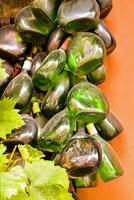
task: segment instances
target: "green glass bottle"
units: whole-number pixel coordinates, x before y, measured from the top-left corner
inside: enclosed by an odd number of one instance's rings
[[[96,69],[102,65],[103,65],[104,61],[106,57],[106,49],[104,43],[101,38],[100,38],[95,34],[87,32],[82,32],[84,33],[78,33],[73,39],[67,50],[67,58],[68,70],[69,70],[74,74],[78,76],[84,75],[88,75],[88,74]]]
[[[37,54],[36,54],[34,58],[33,58],[31,71],[30,72],[33,77],[34,74],[40,67],[47,55],[45,52],[41,52]]]
[[[70,88],[70,84],[69,75],[67,71],[63,70],[56,79],[53,84],[52,87],[48,90],[47,94],[46,94],[42,104],[42,109],[43,113],[45,116],[50,118],[55,114],[60,111],[65,107],[65,103],[67,96],[68,93]]]
[[[101,150],[99,145],[97,141],[89,136],[88,134],[85,134],[83,127],[81,128],[79,128],[78,132],[74,135],[64,149],[61,155],[60,164],[60,165],[66,169],[70,178],[75,179],[82,176],[91,175],[95,173],[96,173],[101,161]]]
[[[69,115],[74,119],[80,122],[87,123],[96,123],[103,120],[106,116],[109,109],[108,103],[106,98],[101,90],[94,85],[86,81],[85,82],[81,82],[74,86],[70,91],[67,98],[67,106],[69,111]]]
[[[69,73],[70,80],[71,88],[73,87],[80,82],[84,81],[88,81],[87,76],[86,75],[82,76],[77,76],[73,74],[70,72]]]
[[[16,29],[22,38],[22,39],[28,43],[31,43],[37,46],[39,46],[45,43],[52,30],[52,28],[46,25],[45,21],[37,19],[33,14],[31,8],[31,6],[28,6],[24,8],[17,14],[15,21],[15,25]]]
[[[31,68],[32,63],[32,59],[31,58],[27,58],[27,60],[25,60],[21,73],[15,77],[15,78],[10,81],[5,90],[2,96],[3,97],[7,97],[15,99],[17,103],[16,104],[16,108],[20,109],[21,111],[21,112],[26,109],[31,99],[33,91],[33,84],[31,79],[28,74],[28,72]]]
[[[46,26],[54,28],[56,24],[56,19],[58,7],[60,2],[56,0],[33,0],[32,4],[31,5],[32,11],[34,15],[36,18],[45,22]]]
[[[41,90],[44,91],[48,90],[52,85],[52,81],[53,83],[55,79],[60,73],[64,67],[66,63],[66,55],[64,51],[65,50],[57,49],[59,50],[55,50],[48,54],[48,55],[45,59],[40,67],[36,72],[33,77],[33,82],[36,87]]]
[[[97,124],[95,124],[96,127],[98,131],[100,136],[104,139],[108,141],[111,140],[117,136],[123,131],[123,127],[119,121],[114,114],[110,111],[107,115],[107,117],[102,121]]]
[[[65,39],[67,34],[60,28],[58,28],[54,30],[51,35],[48,41],[47,46],[47,50],[49,53],[54,50],[58,49],[62,44]]]
[[[92,84],[98,85],[102,83],[106,80],[106,71],[104,66],[103,65],[101,66],[92,72],[88,74],[90,75],[87,76],[89,82],[94,83]]]
[[[17,144],[30,144],[37,140],[37,138],[38,128],[36,123],[33,118],[28,115],[24,114],[22,115],[21,115],[24,122],[25,123],[21,128],[13,130],[13,132],[9,135],[7,136],[6,140],[3,141],[4,143],[5,144],[10,146],[10,148],[13,144],[13,146]]]
[[[98,2],[100,9],[100,18],[102,19],[106,17],[110,12],[112,9],[113,5],[112,0],[95,0]]]
[[[12,77],[12,73],[13,69],[12,65],[5,60],[1,59],[0,60],[0,69],[1,67],[4,71],[4,73],[2,77],[0,74],[0,97],[1,97],[6,87],[10,81]],[[0,73],[1,75],[1,71]]]
[[[97,185],[97,183],[96,174],[93,174],[93,175],[81,177],[74,180],[74,184],[76,188],[85,188],[96,187]]]
[[[72,137],[73,133],[74,128],[75,130],[74,122],[71,122],[68,117],[67,114],[67,110],[65,109],[52,117],[48,122],[43,129],[41,133],[41,136],[38,142],[38,146],[42,151],[46,151],[58,153],[61,153],[69,140]]]
[[[20,36],[15,29],[15,26],[13,25],[10,25],[6,26],[0,29],[0,54],[1,58],[2,58],[13,61],[24,55],[25,52],[27,48],[25,43],[22,40]]]
[[[43,102],[44,97],[46,94],[46,92],[41,91],[38,89],[34,88],[32,99],[36,99],[40,104]]]
[[[43,115],[41,111],[40,106],[38,101],[37,101],[33,102],[32,110],[33,112],[33,117],[36,122],[38,126],[38,134],[37,138],[39,139],[40,138],[41,132],[44,127],[48,121]]]
[[[112,34],[107,26],[102,20],[98,20],[96,27],[96,28],[93,29],[93,32],[97,34],[103,41],[106,47],[107,55],[108,55],[113,52],[116,47],[116,42]]]
[[[70,72],[69,71],[70,82],[71,88],[77,84],[78,82],[78,76],[75,75]],[[66,66],[66,68],[67,68],[67,67]]]
[[[100,166],[98,170],[100,177],[106,182],[114,179],[119,177],[123,174],[123,170],[120,162],[118,157],[113,149],[109,143],[108,143],[100,137],[94,125],[92,124],[88,124],[87,127],[87,129],[89,133],[93,138],[97,140],[101,147],[102,153],[102,160]]]
[[[79,31],[86,31],[94,27],[96,23],[96,22],[99,18],[100,14],[100,10],[98,5],[96,1],[94,0],[84,0],[84,2],[80,0],[66,0],[62,2],[59,8],[57,16],[59,24],[65,31],[69,33],[73,33]]]

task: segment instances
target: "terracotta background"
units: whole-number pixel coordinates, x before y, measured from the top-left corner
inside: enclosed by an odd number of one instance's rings
[[[78,192],[81,200],[134,200],[134,0],[113,0],[114,7],[112,11],[105,21],[111,30],[117,41],[117,48],[107,59],[107,81],[101,86],[109,100],[112,109],[119,118],[123,124],[125,129],[123,133],[112,141],[111,143],[121,160],[123,164],[125,173],[124,172],[124,176],[116,180],[114,180],[108,183],[104,183],[100,180],[98,187],[94,188],[86,189],[80,189]]]

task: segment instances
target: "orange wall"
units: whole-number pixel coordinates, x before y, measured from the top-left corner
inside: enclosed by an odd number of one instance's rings
[[[98,187],[94,188],[86,189],[80,189],[78,192],[81,200],[134,200],[134,0],[113,0],[114,7],[112,11],[105,21],[113,33],[117,41],[117,49],[107,59],[107,80],[102,86],[103,89],[109,100],[111,108],[117,115],[123,124],[125,129],[123,133],[112,141],[111,143],[121,160],[123,164],[125,172],[124,176],[116,180],[114,180],[108,183],[104,183],[100,180]]]

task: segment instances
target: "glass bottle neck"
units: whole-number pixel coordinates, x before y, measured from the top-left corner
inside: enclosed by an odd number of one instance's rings
[[[86,127],[90,135],[93,136],[98,135],[98,132],[95,126],[93,126],[95,125],[91,123],[91,124],[86,125]]]
[[[31,70],[32,64],[32,58],[30,57],[28,57],[24,62],[22,69],[23,72],[27,72]]]
[[[32,108],[34,116],[35,115],[37,115],[41,113],[40,106],[39,108],[39,103],[38,102],[34,102],[33,104],[33,108]]]
[[[78,130],[78,132],[85,133],[85,128],[84,123],[82,123],[78,122],[77,126]]]
[[[94,138],[102,145],[103,145],[104,148],[104,145],[107,145],[107,142],[102,138],[100,136],[94,124],[91,123],[91,124],[86,125],[86,127],[90,136]]]

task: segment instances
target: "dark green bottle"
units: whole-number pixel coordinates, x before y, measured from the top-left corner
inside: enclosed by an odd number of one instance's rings
[[[100,166],[98,170],[100,177],[106,182],[114,179],[119,177],[123,174],[123,170],[120,162],[118,157],[113,149],[109,143],[108,143],[100,137],[94,125],[92,124],[88,124],[87,127],[89,133],[93,138],[97,140],[101,147],[102,153],[102,160]]]
[[[47,51],[50,52],[54,50],[59,48],[62,44],[66,37],[66,33],[60,28],[58,28],[54,30],[51,35],[48,41],[47,46]]]
[[[84,75],[88,75],[88,74],[96,69],[102,65],[103,65],[104,61],[106,57],[106,49],[104,43],[101,38],[99,38],[96,34],[85,32],[76,34],[73,40],[69,46],[67,50],[67,58],[68,70],[72,72],[74,74],[78,76]]]
[[[44,91],[48,90],[52,85],[52,84],[57,77],[60,73],[64,67],[66,63],[66,55],[64,51],[64,50],[59,49],[51,52],[45,59],[40,67],[36,72],[33,77],[33,82],[36,87],[41,90]]]
[[[30,72],[32,76],[35,74],[35,73],[40,67],[47,55],[45,52],[41,52],[39,53],[33,58],[31,70]]]
[[[31,5],[32,11],[35,17],[39,20],[41,20],[45,22],[46,26],[47,26],[53,29],[55,27],[56,23],[56,19],[58,7],[60,2],[56,0],[33,0],[32,4]]]
[[[107,115],[107,117],[102,121],[95,125],[98,131],[100,136],[104,139],[108,141],[111,140],[117,136],[123,131],[123,127],[119,121],[114,114],[110,111]]]
[[[101,66],[92,72],[88,74],[90,75],[87,76],[89,82],[94,83],[92,84],[98,85],[102,83],[106,80],[106,71],[104,66],[103,65]]]
[[[1,67],[4,71],[4,76],[3,74],[2,78],[0,73],[0,98],[3,93],[6,87],[10,81],[12,77],[13,67],[12,68],[11,64],[6,61],[2,59],[0,59],[0,69]]]
[[[0,57],[8,60],[13,60],[13,61],[17,59],[22,56],[23,56],[24,52],[25,54],[26,48],[26,44],[24,43],[19,35],[15,29],[15,26],[13,25],[9,25],[7,26],[6,26],[0,29]]]
[[[74,184],[76,188],[85,188],[96,187],[97,185],[96,173],[95,175],[94,173],[93,175],[81,177],[74,180]]]
[[[81,129],[79,129],[76,135],[74,135],[66,146],[61,155],[60,164],[60,165],[66,169],[70,178],[75,179],[82,176],[91,175],[95,173],[96,173],[101,161],[101,151],[100,147],[98,143],[95,139],[91,138],[87,133],[86,135],[83,128]]]
[[[102,20],[98,20],[96,27],[93,31],[95,33],[102,39],[106,47],[107,52],[107,56],[108,55],[113,52],[116,47],[116,42],[112,34],[107,26]]]
[[[100,10],[98,5],[96,1],[94,0],[83,0],[85,1],[79,0],[66,0],[62,2],[59,8],[57,16],[59,24],[65,31],[69,33],[73,33],[79,31],[86,31],[94,27],[96,23],[100,16]]]
[[[112,0],[95,0],[98,2],[100,9],[100,18],[102,19],[106,17],[110,12],[112,9],[113,5]]]
[[[40,104],[43,102],[44,97],[46,94],[46,92],[41,91],[38,89],[36,89],[34,88],[32,99],[36,99]]]
[[[81,82],[74,86],[70,91],[67,98],[67,105],[69,112],[69,114],[71,117],[79,122],[86,123],[96,123],[103,120],[106,116],[109,109],[108,103],[106,98],[101,90],[94,85],[86,81],[85,82]]]
[[[71,88],[77,84],[78,82],[78,76],[75,75],[70,72],[69,71],[70,82]]]
[[[69,75],[67,71],[63,70],[56,79],[53,84],[51,88],[50,88],[45,96],[45,97],[42,104],[42,110],[45,117],[50,118],[55,114],[60,111],[65,107],[65,103],[67,96],[68,93],[70,88],[70,84]]]
[[[31,8],[31,6],[30,6],[23,8],[17,15],[15,21],[15,25],[16,29],[22,38],[22,39],[28,43],[31,43],[37,46],[39,46],[45,43],[52,30],[52,28],[46,25],[45,21],[37,19],[33,14]]]
[[[15,78],[10,81],[3,94],[2,97],[7,97],[15,99],[16,103],[16,108],[20,109],[21,112],[26,109],[31,99],[33,91],[33,84],[31,79],[28,74],[28,72],[31,68],[32,62],[31,58],[27,58],[27,59],[24,63],[21,73],[15,77]]]
[[[33,117],[36,122],[38,126],[38,134],[37,138],[39,139],[41,134],[41,132],[44,127],[48,121],[49,120],[45,119],[41,111],[40,107],[39,102],[36,101],[34,102],[33,103],[32,109],[33,113]]]
[[[87,76],[86,75],[82,76],[77,76],[73,74],[70,72],[69,73],[70,80],[71,88],[80,82],[84,81],[88,81]]]
[[[20,128],[15,130],[9,135],[8,135],[6,140],[2,141],[5,142],[3,143],[10,146],[13,145],[13,146],[17,144],[30,144],[35,141],[37,140],[37,138],[38,128],[36,123],[33,118],[28,115],[24,115],[23,113],[22,118],[25,124]]]
[[[58,153],[61,153],[69,140],[72,136],[73,135],[73,131],[75,128],[73,123],[69,119],[67,115],[67,110],[65,109],[52,117],[48,122],[43,129],[41,133],[41,136],[38,142],[38,146],[42,151],[46,151]]]

